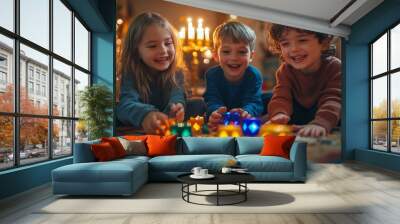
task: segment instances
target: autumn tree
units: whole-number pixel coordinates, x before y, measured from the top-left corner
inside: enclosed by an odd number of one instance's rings
[[[48,118],[43,118],[21,117],[20,120],[20,148],[24,149],[26,145],[32,145],[40,144],[45,145],[47,141],[48,137]],[[21,113],[26,114],[36,114],[47,115],[48,106],[42,106],[47,104],[36,105],[30,100],[27,92],[24,87],[20,87],[20,107]],[[6,148],[13,148],[13,116],[0,116],[0,124],[2,128],[0,130],[0,146]],[[12,83],[6,87],[6,92],[0,94],[0,110],[4,112],[13,112],[14,103],[14,99],[13,95],[14,89]],[[54,130],[53,139],[59,135],[59,129],[56,125],[53,129]]]
[[[386,138],[387,134],[387,121],[375,121],[373,127],[374,138]],[[387,105],[387,100],[383,100],[385,101],[381,101],[379,105],[375,107],[373,107],[373,118],[388,118]],[[397,141],[400,137],[400,122],[395,120],[396,121],[392,121],[391,125],[392,125],[391,129],[392,141]],[[391,117],[394,118],[399,118],[400,116],[400,100],[396,99],[394,99],[391,103]]]

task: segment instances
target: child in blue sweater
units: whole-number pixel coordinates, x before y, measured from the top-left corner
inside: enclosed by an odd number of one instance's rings
[[[183,74],[178,72],[178,66],[181,60],[178,42],[172,27],[167,20],[156,13],[148,12],[140,15],[131,23],[124,44],[121,60],[121,71],[122,75],[120,99],[116,112],[118,118],[123,124],[131,126],[137,129],[143,129],[144,133],[155,134],[159,134],[163,132],[162,127],[167,124],[168,117],[174,117],[179,122],[183,121],[184,117],[184,109],[185,101],[183,83]]]
[[[211,131],[216,131],[223,118],[224,112],[239,112],[242,118],[255,117],[261,115],[263,109],[263,105],[261,97],[262,78],[260,72],[253,66],[249,65],[254,54],[256,36],[253,30],[249,27],[239,22],[233,21],[219,25],[213,33],[213,38],[214,48],[213,57],[219,64],[218,66],[211,68],[206,72],[206,91],[204,96],[207,107],[208,126]]]

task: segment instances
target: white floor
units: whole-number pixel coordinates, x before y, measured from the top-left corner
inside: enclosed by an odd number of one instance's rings
[[[348,163],[344,164],[323,164],[313,165],[309,175],[307,183],[317,184],[336,194],[344,200],[360,202],[366,205],[360,213],[350,214],[346,213],[326,214],[309,213],[305,214],[39,214],[35,213],[39,207],[54,200],[49,184],[7,199],[0,202],[0,223],[27,223],[31,224],[70,223],[82,223],[87,224],[91,223],[124,224],[134,223],[141,224],[154,224],[158,223],[165,224],[169,223],[174,224],[184,223],[215,224],[226,223],[233,224],[244,223],[248,224],[269,223],[302,223],[306,224],[321,223],[368,223],[391,224],[400,223],[400,174],[391,172],[357,163]]]

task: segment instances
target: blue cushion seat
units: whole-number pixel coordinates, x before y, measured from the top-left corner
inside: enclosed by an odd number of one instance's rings
[[[228,160],[236,160],[233,156],[229,155],[217,154],[204,154],[202,155],[184,155],[162,156],[155,157],[149,160],[149,179],[152,181],[176,181],[176,177],[181,174],[191,172],[192,167],[200,167],[205,168],[209,170],[209,172],[216,172],[220,171],[222,167],[226,165]]]
[[[130,195],[136,192],[148,179],[148,167],[147,160],[143,158],[137,159],[125,159],[103,162],[76,163],[60,167],[52,171],[53,183],[53,193],[56,194],[83,195]]]
[[[255,154],[251,155],[251,154],[247,155],[242,155],[236,156],[237,161],[238,160],[240,167],[245,168],[247,168],[249,172],[292,172],[293,170],[293,163],[289,160],[285,158],[276,156],[262,156]]]

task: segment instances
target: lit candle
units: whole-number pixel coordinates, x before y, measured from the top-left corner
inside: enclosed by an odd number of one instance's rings
[[[198,41],[199,40],[203,40],[204,38],[204,28],[202,27],[203,19],[201,18],[199,18],[198,21],[197,36]]]
[[[211,40],[209,38],[210,29],[207,27],[206,26],[204,30],[205,40],[207,41]]]
[[[185,27],[181,27],[179,33],[179,39],[185,40],[183,39],[185,39],[185,35],[186,31]]]
[[[188,39],[193,40],[195,37],[195,30],[192,23],[192,18],[189,17],[187,20],[188,24]]]

